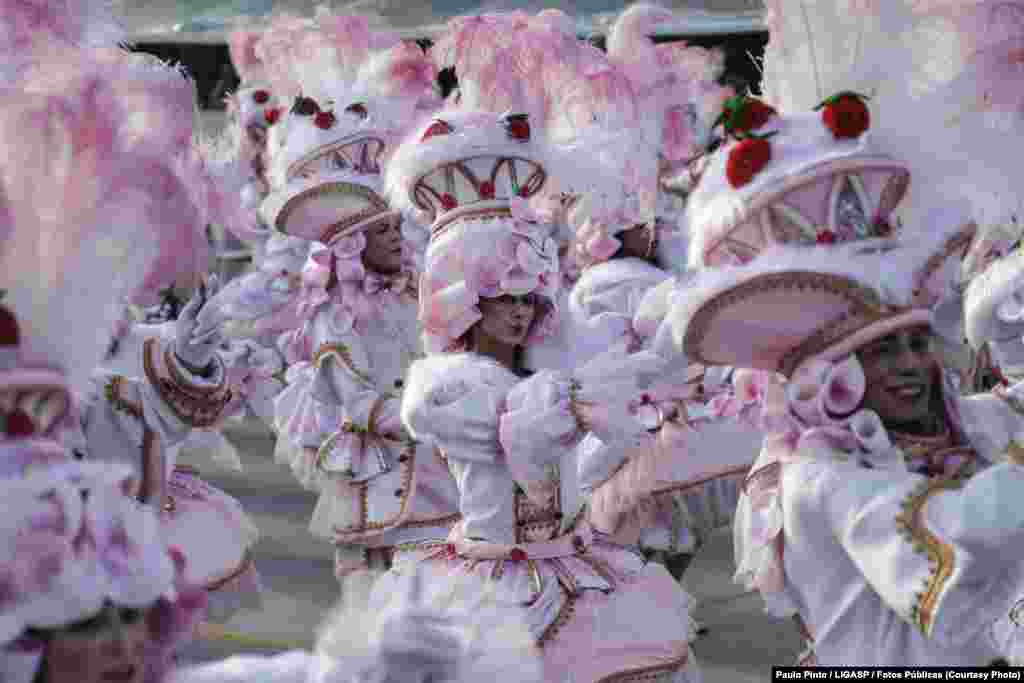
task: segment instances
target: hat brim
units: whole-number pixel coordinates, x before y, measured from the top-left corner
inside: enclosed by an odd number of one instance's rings
[[[704,271],[686,284],[684,296],[679,297],[668,314],[674,345],[685,353],[690,362],[751,368],[791,375],[802,363],[812,358],[840,358],[880,335],[905,327],[931,324],[931,311],[910,306],[911,276],[922,254],[892,243],[879,244],[869,249],[863,246],[803,248],[774,248],[747,266]],[[894,269],[893,263],[909,266]]]
[[[261,206],[261,212],[265,220],[281,233],[327,244],[381,222],[399,217],[400,213],[389,208],[386,202],[371,185],[360,182],[350,174],[334,174],[291,182],[283,189],[270,195]],[[359,194],[365,199],[364,208],[353,212],[352,194]]]

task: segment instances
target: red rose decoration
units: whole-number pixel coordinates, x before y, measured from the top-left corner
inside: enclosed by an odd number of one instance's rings
[[[741,141],[730,152],[727,160],[726,171],[727,179],[732,187],[739,188],[749,183],[757,173],[761,171],[772,159],[771,146],[768,140],[764,138],[749,138]]]
[[[522,142],[529,141],[531,136],[531,129],[527,115],[512,115],[504,118],[504,124],[510,138]]]
[[[450,194],[446,193],[441,196],[441,203],[444,210],[449,211],[457,207],[459,202]]]
[[[277,123],[280,117],[280,110],[275,108],[269,108],[264,111],[264,119],[267,125],[273,125]]]
[[[20,410],[16,409],[6,415],[5,433],[11,437],[23,437],[30,436],[35,433],[35,426],[30,417]]]
[[[253,95],[253,100],[258,104],[264,104],[268,102],[270,98],[270,96],[268,92],[264,90],[257,90]]]
[[[514,548],[509,554],[509,559],[514,562],[520,562],[525,561],[529,558],[526,552],[519,548]]]
[[[739,133],[761,129],[776,114],[776,110],[758,99],[746,99],[732,117],[729,126],[732,132]]]
[[[837,241],[837,236],[833,231],[829,230],[825,230],[817,234],[816,241],[817,244],[822,244],[826,245],[833,244]]]
[[[317,127],[323,130],[328,130],[335,124],[336,120],[335,115],[331,112],[319,111],[314,118],[314,122]]]
[[[5,347],[18,346],[20,341],[20,329],[13,313],[4,306],[0,306],[0,346]]]
[[[822,121],[830,130],[836,139],[848,139],[860,137],[870,126],[870,113],[866,104],[867,97],[854,93],[841,93],[826,100],[817,109],[822,110]]]
[[[319,105],[313,99],[301,96],[295,99],[292,109],[293,112],[301,116],[312,116],[320,111]]]
[[[424,142],[434,136],[451,134],[452,130],[451,126],[443,120],[437,119],[427,129],[422,136],[420,142]]]
[[[482,181],[479,186],[479,193],[482,199],[493,199],[495,195],[495,187],[493,183],[489,181]]]

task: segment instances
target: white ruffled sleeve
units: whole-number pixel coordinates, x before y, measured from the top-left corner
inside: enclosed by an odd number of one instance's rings
[[[1019,594],[1022,564],[1018,553],[1006,551],[1024,544],[1024,507],[1018,503],[1024,487],[1024,466],[996,464],[964,482],[932,479],[888,469],[868,469],[845,464],[788,465],[807,477],[801,482],[793,481],[787,472],[787,487],[805,501],[794,513],[825,515],[837,539],[880,597],[904,619],[919,629],[924,635],[943,643],[958,644],[973,638],[1009,612]]]
[[[530,496],[534,491],[544,501],[549,490],[557,481],[553,467],[558,463],[566,449],[573,448],[582,434],[580,421],[575,415],[571,402],[574,385],[567,375],[551,371],[543,371],[517,384],[507,395],[506,410],[500,418],[500,441],[513,476]]]
[[[498,437],[499,415],[504,408],[506,394],[516,381],[515,375],[499,366],[466,354],[432,356],[415,362],[410,367],[401,407],[403,424],[413,438],[420,442],[439,448],[447,459],[471,462],[498,463],[502,456]]]
[[[398,421],[400,400],[392,391],[393,387],[380,387],[366,347],[374,341],[358,333],[351,324],[339,325],[334,321],[337,304],[321,309],[314,323],[314,364],[318,370],[314,385],[315,397],[320,403],[337,405],[342,409],[346,418],[362,428],[370,428],[371,419],[380,432],[401,429]]]

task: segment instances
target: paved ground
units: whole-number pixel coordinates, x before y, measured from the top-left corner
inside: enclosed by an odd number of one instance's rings
[[[275,647],[257,647],[235,640],[206,641],[191,647],[187,654],[190,660],[202,661],[244,652],[272,652],[313,640],[316,626],[338,596],[330,559],[331,547],[313,538],[305,529],[315,499],[296,484],[289,471],[272,461],[273,437],[257,427],[250,425],[230,431],[229,436],[239,449],[246,469],[244,473],[225,472],[198,458],[184,459],[200,468],[207,479],[239,498],[263,534],[254,556],[266,589],[263,609],[242,611],[227,626],[228,630],[253,638],[270,640]],[[802,646],[792,624],[771,619],[762,612],[760,597],[744,593],[730,581],[733,570],[731,536],[727,532],[712,540],[692,564],[683,580],[688,590],[701,601],[694,615],[709,631],[693,645],[704,672],[704,683],[762,683],[768,680],[772,664],[786,665],[792,663]]]

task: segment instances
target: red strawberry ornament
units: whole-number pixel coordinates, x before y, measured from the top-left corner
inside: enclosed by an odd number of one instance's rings
[[[531,134],[531,129],[527,115],[523,114],[506,116],[504,123],[507,133],[511,139],[521,142],[526,142],[530,140]]]
[[[822,111],[822,121],[830,130],[836,139],[854,139],[859,137],[870,128],[870,113],[866,103],[868,97],[852,92],[842,92],[826,100],[815,109]]]
[[[438,119],[433,122],[427,129],[422,136],[420,142],[424,142],[429,139],[435,136],[451,134],[453,128],[445,121]]]
[[[277,123],[280,117],[280,110],[276,108],[269,108],[264,111],[264,119],[267,125],[273,125]]]
[[[440,198],[442,206],[445,211],[450,211],[457,207],[458,203],[454,196],[450,195],[452,194],[444,193]]]
[[[20,342],[20,330],[15,316],[6,306],[0,306],[0,347],[17,347]]]
[[[314,122],[317,127],[323,130],[329,130],[335,124],[336,120],[335,115],[331,112],[320,111],[315,115]]]
[[[31,418],[21,410],[15,409],[6,415],[4,430],[7,436],[12,437],[25,437],[30,436],[35,433],[35,427]]]
[[[739,188],[747,184],[771,161],[772,155],[770,143],[767,138],[752,137],[740,141],[731,151],[727,159],[726,168],[727,179],[732,187]]]
[[[345,108],[345,112],[353,114],[357,116],[361,119],[366,119],[368,116],[368,111],[365,105],[361,103],[354,103]]]

